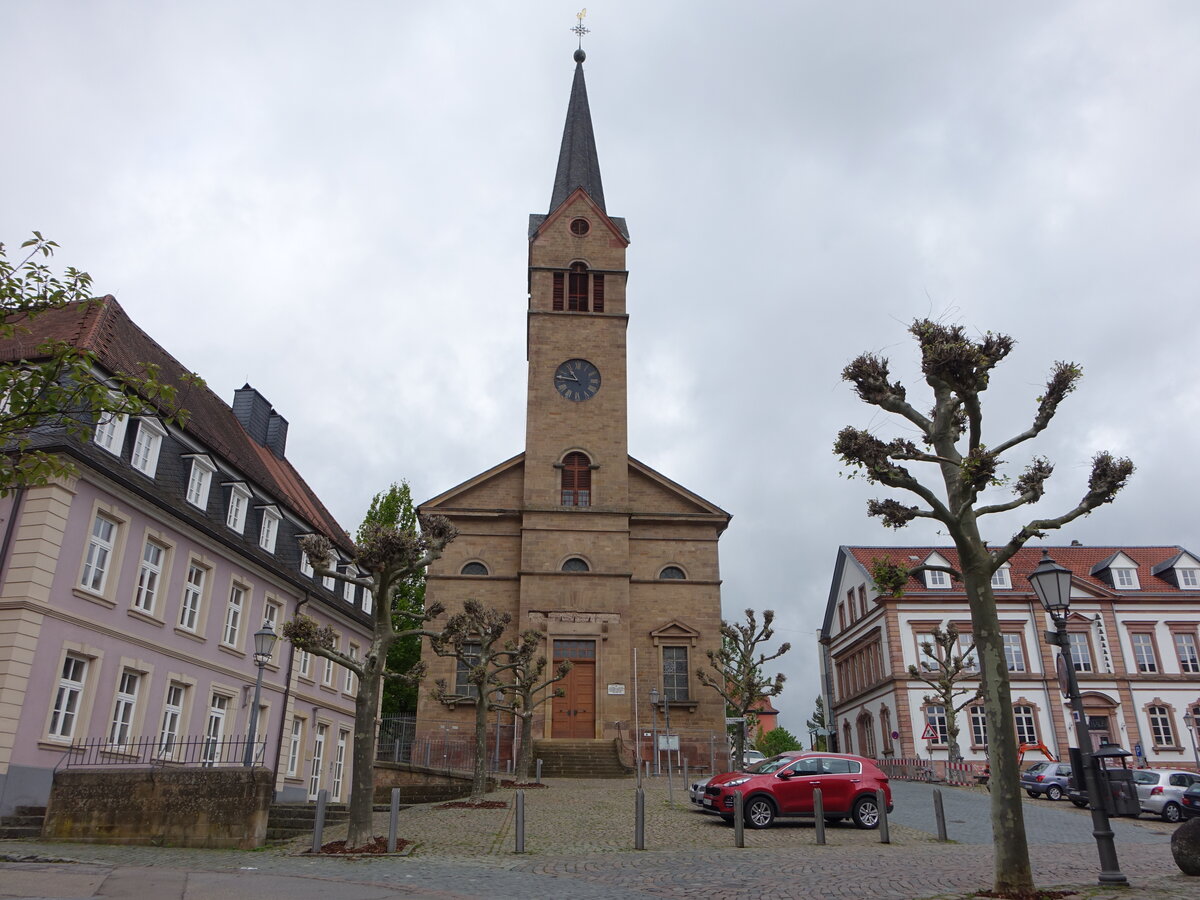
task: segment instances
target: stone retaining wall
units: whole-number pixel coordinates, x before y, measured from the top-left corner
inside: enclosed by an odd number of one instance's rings
[[[114,768],[62,771],[55,774],[43,834],[47,838],[85,842],[191,847],[252,849],[264,845],[273,784],[273,773],[263,768],[215,768],[177,769],[154,767],[150,768]]]

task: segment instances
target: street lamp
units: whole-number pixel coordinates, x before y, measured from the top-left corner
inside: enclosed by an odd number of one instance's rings
[[[277,637],[269,621],[265,621],[261,629],[254,634],[254,662],[258,670],[254,697],[249,720],[249,729],[244,756],[243,766],[252,767],[254,760],[259,711],[263,678],[263,669],[270,662]]]
[[[659,699],[659,692],[657,687],[652,687],[649,693],[649,697],[652,708],[652,747],[654,755],[654,773],[656,776],[661,774],[660,767],[660,758],[658,749],[657,728],[657,707]]]
[[[1093,835],[1097,845],[1101,867],[1099,884],[1128,884],[1126,876],[1120,871],[1110,822],[1101,800],[1099,778],[1093,762],[1091,743],[1066,629],[1066,616],[1069,609],[1072,572],[1052,560],[1047,551],[1043,549],[1043,556],[1037,567],[1028,578],[1039,600],[1054,623],[1055,630],[1045,632],[1045,638],[1051,644],[1059,647],[1058,667],[1060,675],[1065,672],[1068,692],[1074,717],[1076,734],[1093,823]]]
[[[1191,714],[1184,714],[1183,721],[1188,729],[1193,747],[1193,752],[1196,763],[1198,769],[1200,769],[1200,751],[1197,747],[1197,731],[1200,726],[1200,706],[1192,707]]]

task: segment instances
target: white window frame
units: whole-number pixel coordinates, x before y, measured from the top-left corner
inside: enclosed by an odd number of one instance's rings
[[[221,761],[226,723],[233,698],[222,692],[215,690],[211,692],[200,764],[210,767]]]
[[[1157,655],[1154,638],[1150,632],[1133,632],[1129,635],[1137,672],[1147,674],[1160,672],[1161,668]]]
[[[1193,674],[1200,673],[1200,647],[1198,647],[1195,635],[1190,632],[1175,632],[1172,637],[1180,667],[1180,672],[1186,674]]]
[[[1176,742],[1170,710],[1167,706],[1155,704],[1147,707],[1147,714],[1153,746],[1158,747],[1176,747]]]
[[[89,533],[83,568],[79,584],[85,591],[100,595],[104,594],[110,569],[114,561],[116,546],[122,522],[98,510],[93,517],[92,526]],[[101,522],[111,527],[107,536],[96,533]]]
[[[951,580],[949,574],[943,571],[927,570],[924,574],[927,589],[937,589],[935,590],[948,589],[951,587]]]
[[[314,736],[313,754],[311,762],[311,772],[309,780],[309,799],[316,799],[320,789],[324,759],[325,744],[329,726],[325,723],[317,723]]]
[[[87,681],[88,670],[91,662],[89,658],[73,653],[68,653],[64,658],[51,715],[48,731],[50,737],[69,741],[74,738],[75,727],[82,710]]]
[[[356,692],[356,677],[354,672],[348,667],[343,667],[345,675],[343,683],[343,692],[353,696]],[[353,660],[357,660],[359,647],[355,644],[349,643],[347,655]]]
[[[1002,589],[1007,590],[1011,588],[1010,568],[1006,565],[992,573],[991,580],[991,587],[997,589]]]
[[[328,590],[332,592],[336,591],[336,579],[330,575],[326,575],[322,577],[322,585]],[[336,555],[331,555],[329,562],[329,568],[336,572],[339,562]]]
[[[138,418],[138,430],[131,456],[131,466],[151,478],[155,475],[163,440],[167,433],[166,429],[155,419],[147,417]]]
[[[371,614],[373,610],[373,592],[368,588],[364,588],[363,593],[362,608],[364,613]]]
[[[979,658],[978,649],[973,647],[974,637],[972,632],[959,632],[957,651],[962,660],[962,671],[968,673],[979,673]],[[972,647],[970,653],[965,652],[967,647]]]
[[[1112,567],[1114,589],[1123,590],[1136,590],[1140,589],[1140,585],[1138,575],[1136,568],[1126,566]]]
[[[1013,707],[1015,733],[1019,743],[1038,743],[1037,717],[1034,708],[1027,704],[1018,704]],[[1027,730],[1023,737],[1022,733],[1023,729]]]
[[[1187,567],[1177,569],[1179,584],[1180,589],[1193,589],[1200,588],[1200,569]]]
[[[230,495],[226,518],[226,526],[239,534],[244,533],[245,524],[252,495],[245,485],[239,482],[230,483]]]
[[[260,547],[269,553],[274,553],[281,517],[279,511],[273,506],[262,507],[260,530],[258,542]]]
[[[215,465],[205,456],[193,456],[186,493],[186,499],[189,504],[201,509],[206,509],[213,475],[217,470]]]
[[[179,627],[189,632],[195,633],[201,620],[201,613],[203,605],[205,589],[210,570],[193,560],[189,564],[188,574],[185,579],[180,608]],[[192,578],[195,573],[199,573],[199,579]]]
[[[169,548],[151,538],[147,538],[144,543],[133,603],[134,608],[152,617],[155,613],[160,585],[165,567]],[[157,552],[157,561],[152,561],[147,557],[151,549]]]
[[[1013,632],[1003,632],[1001,636],[1002,640],[1002,646],[1008,671],[1022,673],[1028,671],[1028,662],[1025,656],[1023,641],[1020,634]]]
[[[981,705],[972,705],[968,710],[972,741],[973,745],[986,747],[988,734],[987,727],[987,720],[985,707]]]
[[[164,705],[157,750],[157,756],[161,758],[173,758],[177,751],[177,744],[183,719],[183,713],[187,695],[188,685],[177,681],[169,681],[164,697]]]
[[[945,746],[948,742],[947,711],[945,706],[940,704],[930,704],[924,708],[926,723],[934,729],[935,733],[932,743],[938,746]]]
[[[302,549],[300,552],[300,570],[302,575],[311,578],[314,576],[314,570],[312,565],[308,558],[307,552],[306,554]]]
[[[1068,645],[1070,652],[1070,659],[1075,672],[1091,673],[1095,670],[1091,654],[1090,642],[1088,636],[1085,632],[1068,632]],[[1081,651],[1083,657],[1077,656],[1076,650]]]
[[[293,716],[290,737],[286,774],[290,777],[296,777],[299,770],[303,740],[303,736],[305,720],[298,716]]]
[[[311,664],[312,656],[310,652],[306,650],[299,651],[299,676],[303,678],[311,680]]]
[[[101,413],[93,434],[93,442],[100,447],[115,456],[121,456],[129,416],[107,412]],[[118,394],[113,394],[114,403],[124,399]]]
[[[345,581],[343,589],[343,598],[348,604],[354,605],[355,584],[350,581]],[[355,573],[351,572],[348,565],[346,575],[349,577],[355,577]]]
[[[108,742],[111,747],[122,749],[128,745],[133,737],[132,733],[135,722],[135,718],[142,673],[126,668],[121,671],[115,696]]]
[[[221,643],[226,646],[238,648],[241,635],[241,623],[246,607],[246,602],[250,589],[241,583],[235,582],[231,586],[224,619]]]

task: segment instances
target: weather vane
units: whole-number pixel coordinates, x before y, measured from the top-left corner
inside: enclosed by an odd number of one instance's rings
[[[586,8],[582,8],[576,16],[577,20],[577,25],[571,28],[572,32],[578,35],[579,39],[579,49],[582,50],[582,39],[584,35],[590,32],[590,29],[584,26],[583,21],[587,14]]]

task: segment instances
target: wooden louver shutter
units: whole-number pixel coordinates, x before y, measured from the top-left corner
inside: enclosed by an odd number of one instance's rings
[[[569,311],[575,311],[584,312],[588,311],[588,277],[586,267],[578,263],[571,267],[569,278],[567,307]]]
[[[597,273],[592,275],[592,294],[593,302],[592,307],[594,312],[604,312],[604,275]]]
[[[553,277],[552,309],[555,311],[564,311],[564,293],[565,273],[561,272],[554,272]]]

